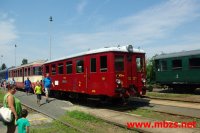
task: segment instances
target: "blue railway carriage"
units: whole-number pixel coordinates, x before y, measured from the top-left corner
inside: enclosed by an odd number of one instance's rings
[[[8,69],[7,68],[3,70],[0,70],[0,86],[2,86],[4,81],[6,80],[7,82],[8,78]]]
[[[3,69],[5,70],[0,70],[0,81],[3,80],[7,80],[8,78],[8,69]]]
[[[155,71],[156,77],[156,82],[161,84],[162,85],[166,85],[170,87],[170,88],[179,89],[190,90],[192,91],[196,89],[196,88],[200,88],[200,49],[198,50],[185,51],[179,52],[166,54],[162,54],[155,57],[155,65],[156,73]]]

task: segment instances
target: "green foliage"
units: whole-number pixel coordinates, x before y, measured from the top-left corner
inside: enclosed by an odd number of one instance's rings
[[[155,80],[155,64],[154,57],[156,56],[151,57],[153,58],[147,60],[146,70],[147,74],[147,82],[150,83],[154,82]]]
[[[1,70],[3,70],[7,68],[4,62],[1,67]]]
[[[27,59],[23,59],[22,62],[22,64],[20,65],[28,64],[28,60]]]

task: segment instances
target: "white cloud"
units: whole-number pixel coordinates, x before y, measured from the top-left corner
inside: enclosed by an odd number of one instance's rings
[[[181,25],[187,22],[192,21],[200,15],[196,12],[198,7],[195,3],[194,1],[182,0],[183,1],[177,0],[172,0],[167,2],[166,2],[148,9],[136,15],[127,17],[122,19],[115,23],[116,27],[118,27],[121,29],[125,29],[124,31],[129,33],[133,35],[136,40],[144,41],[149,39],[153,39],[162,38],[166,36],[175,29]]]
[[[93,33],[71,34],[64,37],[64,43],[65,47],[70,46],[66,49],[68,49],[72,46],[76,46],[77,50],[81,50],[91,48],[96,48],[109,45],[128,44],[133,44],[133,43],[145,46],[145,45],[149,45],[153,42],[156,42],[157,39],[165,39],[170,36],[173,31],[187,23],[196,20],[200,15],[198,10],[199,6],[195,0],[170,0],[155,6],[149,8],[135,15],[130,16],[122,18],[110,24],[103,25],[99,28],[99,32]],[[176,45],[180,47],[180,43]]]
[[[9,18],[7,13],[0,13],[0,54],[4,56],[3,57],[2,62],[7,64],[8,61],[12,62],[14,59],[13,55],[14,49],[14,43],[12,47],[12,45],[11,42],[12,44],[18,37],[16,30],[15,23],[14,25],[15,20],[13,18]]]
[[[15,26],[13,25],[14,24],[8,21],[1,21],[0,24],[0,30],[1,28],[0,33],[0,43],[4,43],[8,41],[16,39],[17,37],[15,30]]]

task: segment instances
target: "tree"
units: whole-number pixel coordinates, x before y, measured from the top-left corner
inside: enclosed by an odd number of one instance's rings
[[[4,62],[1,67],[1,70],[3,70],[7,68]]]
[[[150,84],[151,83],[155,81],[155,62],[154,57],[157,55],[154,56],[151,58],[147,60],[146,70],[147,72],[147,80]]]
[[[28,64],[28,60],[27,59],[23,59],[22,62],[21,66],[22,65]]]

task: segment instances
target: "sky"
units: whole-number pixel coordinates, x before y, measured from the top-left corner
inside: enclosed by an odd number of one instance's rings
[[[41,59],[50,59],[50,44],[51,46],[51,59],[55,59],[66,56],[86,51],[90,49],[94,49],[111,46],[126,45],[133,45],[133,47],[143,49],[146,53],[146,58],[150,58],[156,54],[165,53],[178,52],[188,50],[200,49],[200,0],[0,0],[0,55],[1,63],[5,63],[7,67],[15,66],[15,62],[17,66],[21,65],[23,59],[27,59],[30,62]],[[50,16],[52,16],[53,21],[49,21]]]

